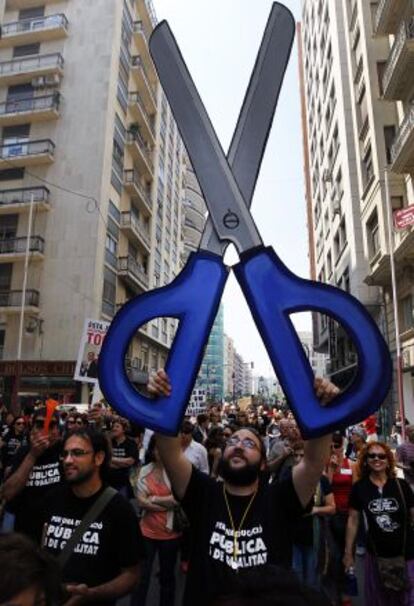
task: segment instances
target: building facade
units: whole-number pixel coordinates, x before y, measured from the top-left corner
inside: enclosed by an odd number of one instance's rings
[[[120,305],[151,288],[170,282],[180,268],[183,184],[183,146],[148,52],[148,37],[157,20],[149,0],[125,0],[120,2],[72,0],[7,0],[2,3],[0,53],[0,337],[2,360],[0,367],[5,401],[28,395],[41,395],[51,390],[75,402],[84,396],[73,379],[73,371],[85,318],[111,320]],[[131,370],[149,370],[164,365],[176,325],[173,319],[161,318],[141,327],[130,345],[125,365]],[[32,233],[26,255],[27,233]],[[26,258],[28,262],[26,284],[24,278]]]
[[[223,314],[223,305],[221,304],[214,322],[205,351],[202,363],[196,383],[195,389],[204,389],[208,403],[217,402],[221,402],[224,397],[224,337]]]
[[[414,97],[414,6],[411,0],[382,0],[376,3],[357,0],[314,1],[303,0],[302,23],[299,28],[301,95],[311,272],[312,277],[349,290],[367,307],[385,336],[395,359],[396,346],[390,264],[391,249],[396,263],[397,303],[403,358],[404,392],[408,417],[414,418],[413,366],[414,330],[413,278],[414,238],[412,225],[399,231],[394,228],[393,214],[413,204],[414,131],[412,105]],[[316,345],[330,354],[329,375],[340,384],[352,377],[345,371],[356,364],[355,353],[340,329],[330,319],[318,317],[315,325]],[[397,405],[395,383],[391,400]],[[387,235],[391,221],[391,243]],[[389,194],[385,185],[388,178]]]

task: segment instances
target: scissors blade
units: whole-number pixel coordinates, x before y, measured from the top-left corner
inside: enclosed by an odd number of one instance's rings
[[[189,73],[176,42],[167,22],[161,22],[154,31],[150,40],[150,50],[162,86],[167,97],[197,177],[199,184],[219,238],[233,242],[239,253],[262,245],[262,240],[239,189],[201,99]]]
[[[227,158],[246,205],[250,207],[262,160],[290,55],[295,32],[295,23],[291,12],[284,6],[278,3],[273,3],[247,90],[228,152]],[[220,242],[212,221],[208,216],[200,243],[200,249],[208,250],[223,256],[229,242]]]

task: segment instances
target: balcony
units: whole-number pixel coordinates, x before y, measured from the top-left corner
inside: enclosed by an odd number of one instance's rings
[[[8,263],[21,260],[24,260],[26,253],[27,241],[27,237],[19,237],[15,238],[0,239],[0,263]],[[44,259],[44,247],[45,243],[43,238],[39,236],[30,237],[29,245],[30,261],[39,260]]]
[[[152,179],[153,177],[153,164],[151,156],[151,151],[141,135],[138,131],[127,131],[126,138],[126,146],[138,166],[144,177]]]
[[[414,73],[414,17],[412,17],[402,22],[396,36],[387,62],[382,81],[383,89],[383,97],[387,100],[402,100],[406,99],[410,92],[412,87],[412,79],[408,75]]]
[[[156,86],[150,82],[146,69],[140,55],[131,56],[131,71],[134,76],[136,84],[146,108],[149,113],[154,113],[156,110]]]
[[[0,126],[4,126],[22,123],[23,122],[41,122],[49,120],[57,119],[59,115],[60,97],[60,93],[54,91],[54,93],[38,97],[24,98],[14,98],[0,104]]]
[[[124,170],[124,186],[128,193],[136,199],[139,203],[140,208],[148,215],[152,215],[152,205],[150,195],[141,182],[139,173],[133,169]]]
[[[401,174],[414,172],[414,103],[413,103],[404,118],[396,135],[395,140],[391,148],[391,169],[393,172]]]
[[[32,55],[7,61],[0,62],[0,86],[29,82],[34,79],[44,77],[47,85],[49,77],[51,85],[56,81],[57,84],[59,79],[63,74],[64,59],[60,53],[51,53],[53,54]]]
[[[0,47],[9,47],[17,45],[30,44],[63,38],[68,36],[68,21],[64,14],[56,14],[48,16],[31,18],[3,24],[2,27],[2,35],[0,39]]]
[[[151,249],[151,240],[149,231],[135,215],[129,211],[121,212],[121,228],[129,238],[139,245],[140,247],[144,249],[145,253],[150,253]]]
[[[31,200],[33,195],[34,210],[37,212],[40,211],[46,211],[50,209],[49,197],[50,193],[46,187],[36,187],[32,188],[9,189],[0,191],[0,214],[21,213],[29,211]]]
[[[0,144],[0,168],[7,168],[28,166],[49,164],[54,161],[54,156],[55,144],[49,139],[44,140],[26,141],[18,141],[11,143],[6,143]]]
[[[376,35],[382,35],[395,34],[397,30],[398,26],[406,12],[409,0],[381,0],[377,9],[374,20],[374,30]]]
[[[6,10],[17,10],[30,8],[39,6],[39,0],[6,0]],[[41,4],[46,5],[51,4],[56,2],[56,0],[42,0]]]
[[[127,256],[118,258],[118,273],[120,277],[124,279],[125,283],[136,293],[148,290],[149,286],[149,279],[147,274],[132,256]]]
[[[21,309],[23,300],[23,292],[20,290],[10,290],[8,291],[0,292],[0,313],[19,313]],[[35,313],[39,311],[40,292],[36,290],[29,289],[25,291],[24,306],[25,311]]]
[[[145,65],[148,75],[151,75],[152,80],[156,79],[156,74],[155,67],[152,60],[151,56],[149,52],[149,40],[144,28],[142,21],[139,20],[134,22],[133,27],[133,34],[135,43],[139,53]]]
[[[144,104],[139,93],[137,92],[130,92],[128,98],[128,104],[131,116],[139,125],[143,131],[145,136],[155,145],[155,139],[154,116],[150,116],[145,108]]]

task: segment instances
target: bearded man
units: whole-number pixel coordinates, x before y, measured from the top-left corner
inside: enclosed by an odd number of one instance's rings
[[[306,442],[304,458],[293,470],[292,476],[281,482],[270,485],[260,478],[266,467],[266,452],[260,436],[253,428],[246,427],[238,429],[227,441],[220,464],[219,473],[224,482],[217,482],[196,470],[184,456],[179,438],[157,435],[158,450],[169,477],[176,497],[180,502],[190,521],[192,538],[192,549],[184,598],[184,606],[203,606],[209,604],[213,599],[231,592],[237,571],[271,564],[291,568],[292,528],[306,510],[310,503],[329,453],[331,435]],[[170,395],[171,387],[168,376],[162,369],[151,376],[147,390],[154,395]],[[330,402],[340,391],[332,383],[323,379],[315,379],[315,390],[322,403]]]

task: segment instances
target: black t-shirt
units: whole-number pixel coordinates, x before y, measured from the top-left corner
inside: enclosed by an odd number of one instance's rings
[[[60,462],[62,443],[59,441],[48,449],[36,460],[24,489],[7,505],[7,509],[15,514],[15,531],[24,533],[33,538],[36,542],[40,542],[42,527],[40,518],[42,509],[45,502],[45,497],[49,490],[62,482],[63,478]],[[11,475],[16,471],[30,450],[30,445],[19,449],[16,454],[11,463]]]
[[[351,508],[365,513],[367,519],[369,532],[368,550],[382,557],[391,557],[402,555],[402,551],[404,539],[404,524],[406,528],[406,559],[414,559],[414,534],[410,522],[410,508],[414,507],[414,494],[405,480],[398,480],[404,496],[405,506],[402,502],[401,494],[398,488],[397,480],[393,479],[388,480],[381,491],[369,478],[363,478],[355,483],[352,488],[349,504]]]
[[[314,538],[314,515],[305,515],[295,525],[293,539],[294,544],[305,546],[312,546]],[[320,491],[323,503],[324,497],[332,493],[332,488],[327,476],[321,476],[320,483]]]
[[[214,480],[193,468],[190,482],[183,500],[182,505],[190,521],[192,541],[192,550],[186,588],[184,598],[184,605],[189,606],[208,604],[213,597],[229,590],[236,573],[233,557],[233,531],[223,493],[223,483]],[[249,568],[269,564],[290,567],[292,547],[292,527],[305,512],[295,492],[291,478],[283,482],[271,485],[261,481],[257,494],[248,511],[238,537],[238,555],[236,559],[237,569]],[[237,530],[251,498],[251,496],[241,497],[228,494],[228,501],[235,526]]]
[[[112,440],[112,456],[116,458],[133,458],[136,464],[139,457],[136,444],[132,439],[126,438],[121,444],[117,444],[115,440]],[[124,486],[129,486],[129,475],[130,467],[125,467],[123,468],[112,468],[110,471],[109,484],[118,490]]]
[[[84,583],[91,587],[95,587],[111,580],[120,574],[122,569],[136,565],[143,556],[143,545],[137,517],[128,501],[121,494],[116,494],[107,505],[95,521],[85,533],[64,567],[62,575],[65,583]],[[43,514],[44,529],[43,534],[43,544],[47,551],[55,555],[59,554],[74,530],[99,496],[103,489],[91,497],[81,498],[76,497],[69,485],[61,485],[49,493]],[[116,604],[110,601],[100,604]]]
[[[12,459],[16,454],[20,447],[27,446],[27,438],[25,434],[15,435],[14,432],[10,432],[6,437],[3,446],[1,450],[1,456],[3,467],[4,469],[11,465]]]

